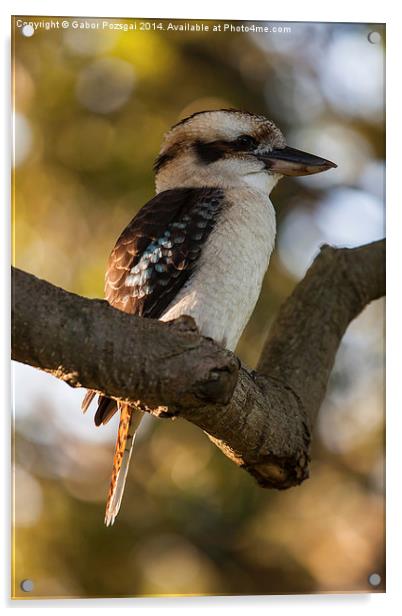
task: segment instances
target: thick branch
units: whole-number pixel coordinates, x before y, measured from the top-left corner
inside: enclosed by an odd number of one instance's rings
[[[308,476],[309,449],[311,430],[323,399],[336,352],[347,326],[367,304],[385,294],[385,242],[376,242],[356,249],[323,248],[304,278],[283,305],[263,350],[256,374],[239,365],[237,358],[210,340],[199,336],[191,319],[185,317],[169,324],[128,315],[115,310],[101,300],[89,300],[64,291],[19,270],[14,271],[13,332],[13,358],[52,373],[73,386],[85,386],[119,399],[142,403],[143,408],[159,416],[168,414],[180,415],[203,429],[221,450],[236,463],[244,467],[264,486],[283,488],[299,483]]]

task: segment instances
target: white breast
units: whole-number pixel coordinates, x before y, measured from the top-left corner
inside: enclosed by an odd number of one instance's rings
[[[201,333],[216,340],[230,350],[234,350],[243,330],[249,319],[259,296],[263,279],[274,244],[276,230],[274,209],[268,197],[260,191],[250,188],[234,188],[225,190],[225,206],[203,249],[197,268],[194,273],[162,315],[161,320],[168,321],[185,314],[194,318]]]

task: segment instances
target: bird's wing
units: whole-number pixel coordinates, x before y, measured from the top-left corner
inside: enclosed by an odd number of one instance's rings
[[[195,266],[201,252],[202,246],[210,233],[223,202],[223,191],[219,189],[201,188],[182,188],[162,192],[157,195],[144,206],[121,234],[110,256],[105,279],[105,297],[111,305],[126,312],[152,318],[159,318],[189,277]]]

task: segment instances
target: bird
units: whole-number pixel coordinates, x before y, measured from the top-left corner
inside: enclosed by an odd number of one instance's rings
[[[184,315],[193,317],[201,335],[211,338],[224,348],[233,351],[255,307],[274,246],[276,232],[275,211],[270,199],[270,193],[282,177],[310,175],[335,168],[336,164],[328,160],[288,146],[280,129],[263,115],[230,108],[196,112],[174,124],[164,137],[154,165],[155,179],[155,195],[138,212],[121,233],[109,257],[105,278],[105,299],[116,309],[143,317],[169,321]],[[116,412],[121,412],[104,523],[112,526],[120,508],[135,435],[143,415],[139,408],[99,395],[95,419],[95,425],[106,424]],[[89,389],[82,403],[82,411],[86,411],[97,392]]]

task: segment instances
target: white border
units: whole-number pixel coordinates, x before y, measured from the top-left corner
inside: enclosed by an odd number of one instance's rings
[[[235,616],[247,609],[265,612],[271,608],[277,614],[321,614],[323,609],[329,614],[352,613],[357,616],[382,613],[393,614],[402,609],[401,576],[402,543],[401,538],[402,515],[400,506],[401,480],[399,470],[401,466],[402,408],[398,383],[400,376],[402,293],[400,287],[402,263],[401,253],[402,217],[401,189],[398,181],[401,174],[401,115],[400,68],[402,28],[401,12],[393,1],[366,1],[361,3],[342,0],[327,2],[309,0],[268,3],[249,0],[245,3],[205,0],[201,3],[184,3],[178,0],[167,2],[156,0],[151,3],[115,0],[111,3],[70,0],[38,0],[10,1],[4,0],[1,5],[2,60],[3,76],[0,122],[1,135],[9,135],[9,98],[4,96],[9,73],[10,14],[27,15],[130,16],[213,19],[263,19],[273,21],[325,21],[379,23],[387,22],[387,216],[388,244],[387,267],[388,282],[387,317],[387,510],[387,595],[320,595],[261,597],[204,597],[196,599],[148,599],[33,601],[10,603],[7,599],[9,584],[9,560],[2,558],[0,562],[0,586],[3,592],[2,601],[5,608],[20,609],[66,608],[75,610],[117,607],[121,609],[129,609],[153,611],[159,608],[169,615],[178,610],[194,611],[207,608],[214,613],[226,608]],[[9,499],[7,493],[9,485],[9,420],[6,413],[9,403],[9,348],[3,343],[1,358],[1,390],[6,395],[0,415],[3,422],[1,430],[2,452],[0,459],[2,465],[3,509],[0,542],[1,547],[9,545]],[[3,235],[1,245],[1,270],[3,318],[0,319],[2,340],[8,340],[9,316],[9,301],[4,301],[8,294],[9,232],[9,173],[10,139],[3,139],[0,185],[5,188]]]
[[[265,3],[251,0],[246,3],[235,3],[231,0],[222,0],[218,2],[211,0],[195,3],[184,3],[179,0],[171,0],[167,2],[155,0],[151,3],[142,1],[116,0],[109,2],[102,1],[95,3],[85,0],[58,0],[57,4],[52,0],[18,0],[2,3],[14,14],[38,15],[128,17],[153,17],[205,19],[255,19],[275,21],[322,21],[379,23],[387,21],[390,16],[395,13],[395,6],[386,1],[376,2],[372,0],[360,3],[354,3],[347,0],[338,0],[332,3],[319,1],[305,0],[301,3],[294,1]]]

